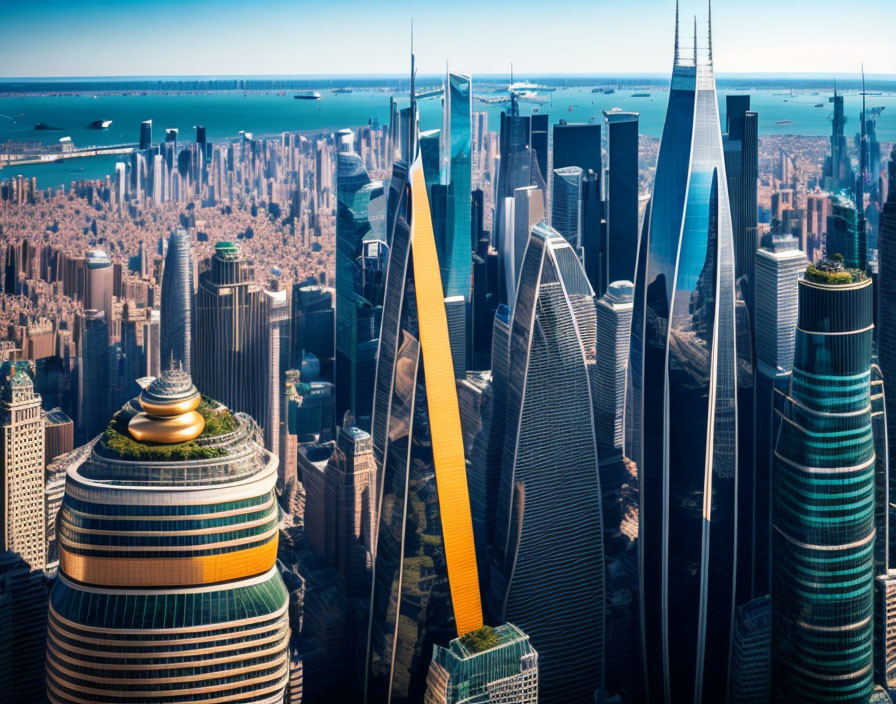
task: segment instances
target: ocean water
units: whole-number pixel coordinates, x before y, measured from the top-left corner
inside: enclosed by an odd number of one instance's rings
[[[196,125],[205,125],[209,141],[235,138],[241,129],[259,136],[273,136],[285,131],[320,131],[363,125],[374,119],[382,123],[388,120],[390,92],[380,89],[355,90],[352,94],[335,94],[324,90],[320,101],[294,100],[291,93],[246,93],[234,92],[109,95],[15,96],[0,97],[0,144],[10,140],[52,143],[67,135],[78,146],[136,143],[141,121],[152,119],[154,142],[163,141],[166,127],[179,129],[179,141],[193,141]],[[659,89],[637,89],[638,93],[649,92],[650,97],[632,97],[632,89],[621,89],[612,94],[590,93],[590,88],[573,87],[540,93],[547,103],[521,102],[522,114],[549,113],[553,124],[562,118],[572,122],[602,121],[602,111],[616,107],[640,113],[640,133],[653,137],[660,137],[665,116],[668,91]],[[759,113],[760,135],[787,134],[829,136],[832,110],[827,100],[829,93],[751,90],[751,108]],[[114,163],[124,157],[118,156],[73,159],[67,162],[0,169],[0,178],[14,175],[37,176],[39,187],[55,187],[79,178],[101,178],[114,170]],[[868,96],[868,107],[885,107],[877,124],[880,141],[896,141],[896,95]],[[441,127],[441,101],[437,98],[420,101],[421,128],[426,129]],[[849,93],[845,98],[848,137],[858,130],[861,96]],[[474,110],[489,113],[489,129],[497,130],[500,112],[507,104],[484,104],[474,100]],[[95,120],[113,120],[107,130],[93,130],[86,127]],[[57,131],[35,131],[34,125],[41,122],[61,129]],[[726,90],[719,89],[720,113],[723,121]]]

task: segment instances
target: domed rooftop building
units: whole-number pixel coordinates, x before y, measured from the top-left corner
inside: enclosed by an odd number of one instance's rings
[[[54,704],[215,702],[282,703],[288,672],[288,638],[287,592],[275,565],[278,535],[278,511],[275,495],[278,459],[260,444],[258,427],[247,415],[232,412],[198,393],[188,374],[172,365],[113,417],[84,460],[67,474],[65,497],[57,519],[60,555],[59,575],[50,597],[47,659],[48,697]]]

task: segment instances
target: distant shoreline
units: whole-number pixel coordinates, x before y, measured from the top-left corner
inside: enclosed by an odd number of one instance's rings
[[[266,93],[315,89],[322,91],[344,88],[402,93],[408,90],[408,79],[404,76],[346,76],[317,77],[186,77],[8,78],[0,78],[0,97],[75,95],[83,93],[113,95],[206,94],[227,92]],[[849,93],[862,90],[861,79],[852,74],[836,76],[776,75],[731,75],[719,74],[716,80],[719,89],[751,90],[786,89],[831,92],[836,82],[838,90]],[[663,74],[594,75],[520,75],[517,80],[532,81],[550,88],[609,87],[624,90],[636,88],[659,90],[668,89],[670,77]],[[896,76],[868,76],[865,89],[870,93],[896,94]],[[473,79],[479,90],[499,89],[507,86],[508,76],[474,75]],[[421,75],[417,81],[420,90],[441,85],[443,78],[439,75]]]

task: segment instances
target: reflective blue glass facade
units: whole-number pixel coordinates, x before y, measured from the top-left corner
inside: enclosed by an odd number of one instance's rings
[[[676,60],[652,197],[642,233],[633,318],[631,359],[632,401],[630,408],[632,458],[638,462],[640,487],[639,534],[641,636],[648,701],[715,702],[724,700],[728,677],[734,602],[737,467],[736,352],[733,238],[712,61],[701,58],[687,63]]]
[[[775,702],[847,704],[868,701],[873,684],[874,551],[875,547],[875,457],[871,395],[872,287],[870,279],[853,277],[852,283],[829,285],[804,279],[799,282],[799,314],[793,371],[788,395],[782,399],[778,412],[780,426],[776,442],[773,487],[772,598],[772,691]]]
[[[182,228],[170,234],[163,273],[160,312],[160,358],[163,364],[168,364],[170,357],[183,364],[184,371],[191,374],[192,356],[193,266],[191,245],[189,234]]]
[[[462,296],[468,301],[470,297],[471,263],[471,203],[472,181],[471,141],[472,125],[472,82],[470,76],[449,72],[447,76],[445,114],[446,127],[444,135],[449,152],[447,162],[448,205],[446,235],[442,241],[437,237],[438,252],[445,296]]]

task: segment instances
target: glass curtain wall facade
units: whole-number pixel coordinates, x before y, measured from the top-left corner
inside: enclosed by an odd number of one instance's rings
[[[445,296],[463,296],[467,302],[470,298],[471,267],[472,169],[472,81],[471,76],[450,72],[447,74],[444,136],[447,149],[446,169],[448,192],[447,225],[444,239],[437,240],[439,260]]]
[[[60,569],[50,596],[47,656],[48,699],[54,704],[120,704],[130,702],[235,702],[281,704],[288,676],[288,594],[275,564],[278,543],[277,458],[258,443],[259,427],[247,416],[217,409],[215,403],[201,398],[186,373],[170,368],[116,414],[106,431],[69,471],[58,519]]]
[[[336,412],[338,419],[351,410],[362,427],[368,427],[372,407],[374,370],[379,331],[387,250],[385,239],[386,199],[382,183],[370,181],[360,156],[352,148],[337,154],[336,311],[335,360]]]
[[[178,229],[169,236],[162,281],[160,314],[160,357],[162,365],[167,365],[171,358],[183,364],[184,371],[191,374],[192,362],[192,317],[194,290],[192,249],[189,235],[184,229]]]
[[[734,603],[737,468],[736,353],[733,239],[711,52],[688,61],[678,56],[678,41],[666,119],[659,153],[652,200],[645,217],[639,256],[631,350],[633,456],[639,468],[639,588],[642,654],[648,701],[715,702],[724,700],[728,679]]]
[[[772,687],[775,702],[848,704],[868,701],[873,685],[874,557],[875,539],[875,454],[871,410],[872,282],[856,273],[847,283],[834,285],[803,279],[799,282],[799,315],[793,371],[789,391],[778,409],[780,427],[775,448],[773,496],[772,603]]]
[[[366,667],[365,701],[396,704],[421,701],[426,688],[426,678],[433,645],[443,644],[482,626],[482,612],[459,411],[442,285],[422,165],[418,155],[409,172],[410,222],[400,215],[394,235],[388,269],[372,423],[373,454],[380,467],[379,520],[376,535]]]
[[[522,267],[519,290],[511,322],[505,444],[497,507],[495,562],[492,577],[490,604],[497,621],[515,623],[529,635],[540,656],[541,702],[589,702],[603,685],[605,589],[601,497],[591,388],[595,377],[596,315],[593,292],[576,255],[567,240],[544,223],[534,226]]]
[[[558,168],[553,171],[553,187],[551,205],[552,209],[551,218],[552,227],[560,233],[569,242],[577,253],[581,246],[582,220],[582,182],[583,172],[581,168],[577,166]]]

